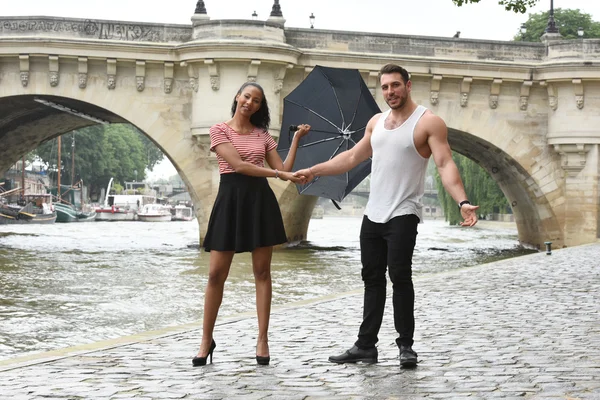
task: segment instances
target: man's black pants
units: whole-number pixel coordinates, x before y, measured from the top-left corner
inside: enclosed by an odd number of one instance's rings
[[[374,223],[365,216],[362,223],[360,238],[362,269],[361,273],[364,284],[364,296],[363,321],[360,327],[356,346],[363,349],[373,348],[378,341],[378,335],[382,322],[386,299],[386,270],[389,266],[389,273],[393,288],[394,327],[400,336],[396,339],[397,346],[404,345],[412,346],[415,325],[414,320],[414,289],[412,279],[412,258],[416,241],[419,218],[415,215],[404,215],[393,218],[385,223]]]

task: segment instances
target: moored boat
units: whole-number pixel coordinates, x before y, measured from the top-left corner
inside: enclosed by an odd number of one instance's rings
[[[0,204],[0,225],[15,224],[50,224],[56,221],[57,215],[52,203],[52,196],[49,194],[37,194],[33,195],[25,195],[24,198],[26,202],[26,206],[21,206],[9,204]]]
[[[102,206],[95,209],[96,215],[95,221],[132,221],[136,219],[136,214],[134,210],[121,207],[112,205],[114,206]]]
[[[189,221],[193,219],[194,218],[193,213],[193,211],[191,207],[183,205],[177,205],[171,209],[172,217],[172,221]]]
[[[113,178],[111,178],[108,185],[104,202],[102,206],[96,207],[96,221],[133,221],[138,219],[137,214],[145,204],[153,204],[156,200],[155,196],[136,194],[124,194],[126,195],[109,194],[112,186]]]
[[[158,203],[148,204],[144,205],[141,211],[138,211],[137,216],[140,221],[149,222],[162,222],[171,221],[172,217],[171,212],[169,207]]]
[[[97,214],[95,210],[85,211],[81,209],[77,209],[72,205],[61,203],[54,203],[54,207],[56,211],[57,215],[56,222],[85,222],[94,221]]]

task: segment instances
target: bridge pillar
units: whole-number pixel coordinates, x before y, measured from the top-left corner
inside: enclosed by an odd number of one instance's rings
[[[584,103],[584,89],[581,79],[574,80],[548,86],[549,105],[554,111],[549,113],[547,141],[560,156],[560,165],[564,172],[563,190],[564,199],[554,208],[564,233],[564,245],[571,246],[594,242],[600,235],[600,193],[599,189],[600,171],[600,157],[599,153],[600,137],[600,115],[581,112],[584,107],[599,107],[600,84],[593,82],[586,83],[585,92],[588,101]]]
[[[203,19],[194,21],[193,40],[189,44],[197,48],[214,47],[215,41],[231,43],[212,51],[207,50],[202,53],[202,59],[198,59],[195,53],[190,55],[190,59],[181,63],[187,74],[192,94],[191,117],[191,132],[202,160],[196,162],[194,176],[190,181],[196,196],[201,243],[204,238],[213,203],[217,195],[220,177],[215,153],[210,152],[209,128],[213,125],[230,119],[233,100],[242,84],[249,81],[256,82],[263,87],[270,111],[271,121],[269,132],[277,141],[281,127],[284,78],[297,62],[298,51],[285,43],[283,21],[212,20]],[[270,179],[270,183],[279,201],[289,242],[296,242],[305,239],[311,213],[316,201],[315,197],[298,195],[295,185]]]

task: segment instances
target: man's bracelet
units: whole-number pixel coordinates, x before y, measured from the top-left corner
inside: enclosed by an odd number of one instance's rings
[[[278,179],[279,177],[279,172],[276,168],[274,171],[275,171],[275,178]]]
[[[468,204],[470,205],[471,204],[469,200],[465,200],[461,201],[458,205],[459,206],[459,210],[461,209],[463,205]]]

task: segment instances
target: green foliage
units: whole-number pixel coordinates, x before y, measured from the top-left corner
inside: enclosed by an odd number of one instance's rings
[[[153,142],[145,135],[135,127],[131,126],[132,129],[138,133],[141,140],[147,157],[146,166],[147,170],[153,170],[154,166],[158,163],[163,160],[164,155],[154,142]]]
[[[574,39],[579,38],[577,31],[581,27],[584,31],[583,38],[600,38],[600,23],[592,20],[591,15],[582,12],[578,9],[563,9],[559,8],[554,10],[554,17],[556,26],[563,39]],[[541,37],[545,32],[548,23],[549,11],[533,14],[529,14],[529,18],[524,24],[526,31],[523,35],[520,31],[513,39],[533,42],[537,42],[541,41]]]
[[[62,136],[61,155],[61,182],[71,182],[71,176],[72,138],[75,137],[75,182],[82,178],[85,185],[90,188],[90,198],[96,198],[102,189],[106,188],[110,178],[114,178],[114,183],[137,180],[144,180],[146,168],[150,169],[164,157],[153,143],[134,127],[128,124],[112,124],[110,125],[96,125],[84,128]],[[51,140],[39,146],[35,152],[48,166],[49,170],[55,171],[57,167],[57,155],[56,140]]]
[[[475,205],[479,206],[478,212],[481,217],[495,212],[508,212],[510,209],[506,198],[496,183],[483,168],[468,158],[453,152],[453,159],[458,169],[464,184],[468,199]],[[446,219],[451,225],[455,225],[462,221],[462,217],[458,208],[457,203],[444,189],[439,175],[436,171],[436,182],[438,190],[438,197],[443,208]]]
[[[517,13],[525,13],[529,9],[535,5],[540,0],[498,0],[498,4],[504,6],[505,10],[510,11]],[[481,0],[452,0],[456,5],[460,7],[464,4],[475,3],[479,3]]]
[[[118,183],[113,183],[111,187],[112,188],[111,193],[115,194],[119,194],[123,193],[124,189],[124,188],[121,184],[117,182]]]

